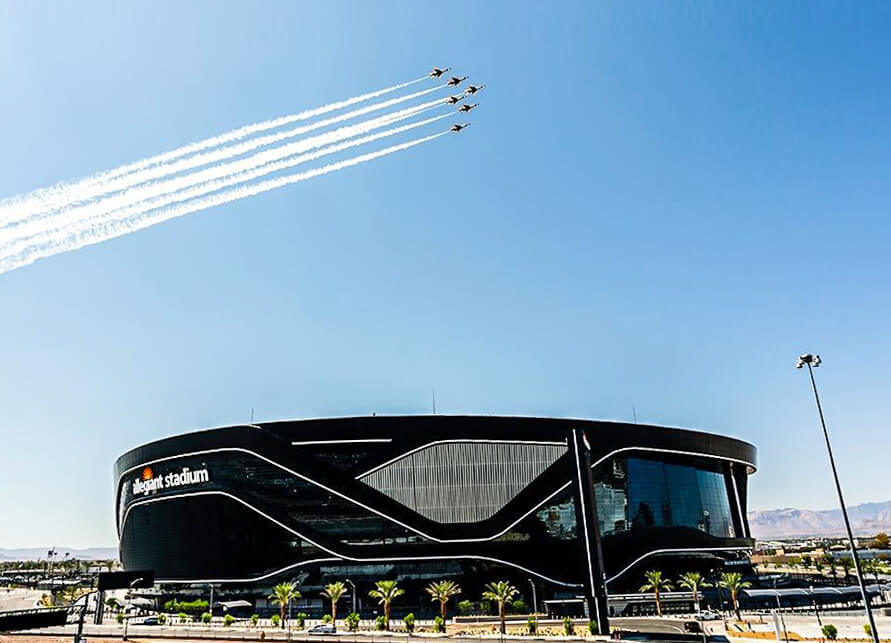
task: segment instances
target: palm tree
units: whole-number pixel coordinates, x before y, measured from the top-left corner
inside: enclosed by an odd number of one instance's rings
[[[393,580],[382,580],[376,582],[376,589],[369,591],[369,596],[377,599],[379,604],[383,606],[384,612],[384,619],[385,629],[389,630],[391,604],[394,599],[404,594],[404,590],[397,587],[397,581]]]
[[[874,576],[875,582],[878,583],[878,579],[879,567],[877,559],[864,559],[860,561],[861,566],[861,570],[864,575],[865,576],[871,572]]]
[[[694,604],[698,612],[700,608],[699,599],[699,589],[710,586],[699,572],[687,572],[678,579],[678,586],[691,590],[693,593]]]
[[[513,601],[515,596],[519,594],[519,590],[507,581],[496,581],[486,585],[486,590],[482,594],[483,599],[493,601],[497,603],[499,608],[500,631],[503,635],[506,632],[505,619],[505,606]]]
[[[332,624],[336,627],[337,603],[346,592],[346,588],[343,582],[338,581],[327,585],[326,585],[322,595],[330,599],[331,605]]]
[[[432,601],[438,601],[440,605],[441,617],[444,625],[446,621],[446,615],[447,603],[450,598],[461,593],[459,585],[453,581],[447,580],[432,583],[425,589],[430,596]]]
[[[850,558],[842,558],[841,562],[844,572],[844,579],[847,580],[850,575],[850,572],[853,566],[853,560]]]
[[[70,605],[74,603],[81,594],[81,589],[76,586],[65,586],[60,590],[59,595],[63,602]]]
[[[669,579],[662,577],[662,572],[658,570],[652,570],[645,572],[646,583],[638,591],[645,592],[653,591],[655,595],[655,599],[658,617],[662,617],[662,612],[660,598],[660,593],[662,590],[669,591],[673,588]]]
[[[726,588],[730,591],[732,604],[738,620],[742,620],[739,608],[738,597],[739,590],[750,587],[751,583],[747,581],[743,581],[741,573],[734,572],[730,573],[722,573],[719,583],[720,586]]]
[[[822,555],[823,562],[829,566],[829,573],[834,579],[838,573],[836,572],[835,557],[831,553],[827,552]]]
[[[268,598],[274,603],[279,605],[280,613],[280,622],[282,627],[284,627],[286,609],[292,600],[302,597],[300,593],[292,583],[281,583],[274,586],[272,592]]]

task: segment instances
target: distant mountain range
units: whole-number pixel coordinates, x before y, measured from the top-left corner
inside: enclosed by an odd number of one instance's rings
[[[839,536],[844,534],[844,525],[840,509],[814,511],[792,508],[752,511],[747,514],[753,537],[764,539],[803,536]],[[855,535],[866,536],[873,536],[879,531],[891,532],[891,500],[885,502],[860,504],[848,507],[848,512]]]
[[[119,557],[117,548],[101,547],[96,547],[81,549],[76,549],[64,547],[55,547],[57,554],[56,560],[62,560],[67,552],[71,558],[83,560],[115,560]],[[15,548],[10,549],[0,548],[0,561],[14,561],[46,559],[47,553],[52,547],[45,547]]]

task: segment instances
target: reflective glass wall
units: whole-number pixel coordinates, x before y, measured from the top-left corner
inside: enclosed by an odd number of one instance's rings
[[[656,527],[684,527],[696,529],[717,537],[728,538],[735,537],[728,494],[723,474],[717,470],[709,470],[706,465],[696,466],[642,457],[632,456],[614,458],[594,468],[595,497],[602,536],[624,532]]]

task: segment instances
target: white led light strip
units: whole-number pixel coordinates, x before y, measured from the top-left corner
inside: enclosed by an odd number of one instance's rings
[[[419,560],[436,560],[471,559],[488,560],[516,568],[555,584],[574,587],[579,585],[553,579],[533,570],[508,561],[485,556],[466,554],[434,556],[420,556],[373,558],[358,558],[344,555],[316,542],[247,502],[228,492],[213,490],[211,491],[194,491],[141,500],[130,504],[125,512],[122,524],[122,530],[132,508],[147,504],[181,498],[212,495],[219,495],[232,499],[289,532],[297,536],[321,550],[334,556],[339,559],[355,562],[397,562]],[[278,572],[272,572],[266,576],[273,575]]]
[[[440,543],[469,542],[483,542],[497,539],[530,515],[555,496],[570,486],[571,481],[566,482],[502,530],[491,536],[479,538],[449,539],[441,539],[424,532],[327,486],[278,463],[256,452],[240,447],[223,447],[174,455],[145,462],[127,469],[119,477],[117,485],[119,498],[121,491],[121,482],[127,474],[138,469],[161,462],[200,455],[227,452],[241,452],[251,455],[295,476],[344,499],[432,541]],[[708,454],[651,447],[636,447],[630,446],[617,449],[603,456],[592,464],[592,468],[619,453],[630,451],[642,451],[668,453],[735,462],[754,468],[755,464],[738,459]],[[117,530],[120,537],[120,525]],[[547,444],[564,444],[559,442]]]

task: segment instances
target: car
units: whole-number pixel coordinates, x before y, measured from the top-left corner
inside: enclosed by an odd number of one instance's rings
[[[321,623],[312,627],[308,630],[308,634],[332,634],[336,633],[336,629],[334,625],[330,623]]]
[[[141,625],[154,626],[159,625],[159,618],[155,616],[151,616],[146,618],[140,623]]]
[[[702,633],[702,627],[699,622],[695,621],[684,621],[684,631],[688,633]]]
[[[697,615],[697,619],[703,621],[713,620],[717,620],[722,619],[720,615],[710,610],[706,610],[701,612]]]

